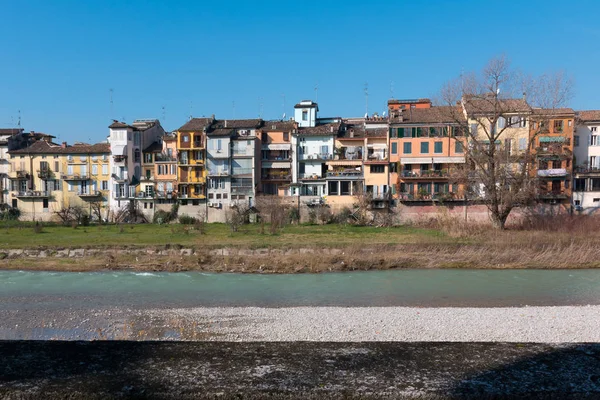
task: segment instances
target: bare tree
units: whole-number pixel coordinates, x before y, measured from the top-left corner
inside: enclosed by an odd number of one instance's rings
[[[466,185],[466,194],[484,202],[490,212],[492,224],[495,228],[503,229],[510,213],[515,207],[527,205],[535,199],[535,180],[532,149],[537,133],[530,128],[531,117],[535,114],[537,120],[551,120],[554,115],[553,111],[559,108],[570,98],[572,84],[564,73],[533,78],[512,69],[509,63],[503,56],[490,61],[480,74],[467,74],[443,86],[440,100],[447,106],[443,108],[456,125],[454,137],[465,142],[464,150],[466,162],[462,177],[455,178]],[[537,113],[538,109],[544,109],[544,113]]]
[[[354,191],[353,190],[355,200],[353,205],[354,209],[351,215],[357,225],[367,225],[371,222],[369,219],[370,215],[370,211],[372,203],[372,194],[366,191],[362,185],[358,185]]]
[[[102,214],[102,201],[92,201],[91,203],[90,201],[91,214],[92,218],[97,220],[100,223],[104,222],[103,221]]]
[[[231,207],[225,211],[225,218],[226,222],[229,226],[232,232],[237,232],[242,225],[247,221],[249,208],[244,202],[239,204],[235,204]]]
[[[272,195],[262,195],[256,197],[256,208],[259,212],[261,220],[269,222],[270,231],[271,235],[276,233],[285,226],[289,213],[289,205],[284,203],[283,199],[281,197]]]

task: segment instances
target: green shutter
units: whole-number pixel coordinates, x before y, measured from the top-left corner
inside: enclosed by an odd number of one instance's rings
[[[404,128],[398,128],[398,137],[400,138],[404,137]]]

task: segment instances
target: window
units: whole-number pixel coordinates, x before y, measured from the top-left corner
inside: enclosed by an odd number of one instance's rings
[[[590,144],[591,146],[595,146],[600,145],[600,141],[598,141],[598,138],[600,135],[591,135],[590,138]]]
[[[338,195],[339,193],[339,182],[337,181],[332,181],[328,182],[328,194],[331,195]]]
[[[303,110],[302,113],[302,121],[307,121],[308,119],[308,112],[307,110]]]
[[[107,180],[103,180],[102,182],[101,180],[101,190],[108,190],[108,182]]]
[[[184,143],[188,143],[189,141],[189,136],[187,135],[182,135],[182,138]]]
[[[574,135],[574,147],[578,147],[579,145],[579,137],[578,135]]]
[[[144,162],[147,163],[152,163],[152,153],[145,153],[144,156]]]
[[[555,120],[554,123],[554,131],[557,132],[562,132],[563,130],[564,121],[562,120]]]
[[[474,123],[470,125],[470,129],[472,137],[473,136],[477,136],[478,128],[478,124]]]
[[[399,130],[400,129],[396,130],[395,128],[389,128],[389,137],[392,138],[396,138],[398,137],[397,133]]]
[[[68,165],[67,168],[67,175],[73,175],[73,167],[72,165]]]
[[[429,152],[429,143],[427,142],[422,142],[420,148],[420,152],[423,154],[428,154]]]
[[[512,140],[510,139],[505,139],[504,143],[505,149],[505,150],[508,154],[512,154]]]
[[[291,139],[289,139],[289,134],[288,132],[284,132],[283,135],[283,141],[287,142]]]
[[[527,138],[519,138],[518,150],[523,151],[527,149]]]
[[[392,163],[389,165],[389,169],[390,173],[397,173],[398,171],[398,163]]]
[[[54,164],[54,170],[55,172],[59,172],[59,168],[60,164],[59,161],[55,161]]]
[[[91,158],[92,161],[97,161],[97,155],[92,155]]]
[[[597,132],[597,127],[591,127],[591,132]]]
[[[98,165],[94,164],[92,166],[92,175],[97,175],[98,173]]]
[[[87,169],[87,165],[81,165],[80,168],[80,172],[81,176],[86,176],[88,172]]]
[[[398,147],[398,143],[396,142],[392,142],[391,145],[391,154],[397,154]]]
[[[571,127],[572,125],[572,120],[568,120],[568,126]]]
[[[370,168],[370,172],[373,173],[385,173],[385,166],[383,165],[371,165]]]
[[[589,163],[588,163],[590,168],[598,168],[597,161],[597,157],[595,156],[590,156],[589,159]]]
[[[434,153],[439,154],[441,154],[443,151],[443,143],[441,142],[435,142],[434,145]]]
[[[464,152],[463,143],[459,141],[456,141],[455,144],[455,153],[462,153]]]
[[[102,165],[102,173],[103,175],[107,175],[108,173],[108,166],[109,165],[106,164]]]
[[[139,149],[135,149],[134,154],[134,161],[136,162],[140,162],[141,160],[141,153]]]
[[[497,127],[500,131],[500,129],[504,129],[506,126],[506,119],[504,117],[500,116],[497,120]]]
[[[411,154],[412,152],[412,143],[406,142],[403,145],[403,153],[406,154]]]
[[[80,158],[80,162],[84,162],[86,161],[86,157],[85,155],[81,155]]]

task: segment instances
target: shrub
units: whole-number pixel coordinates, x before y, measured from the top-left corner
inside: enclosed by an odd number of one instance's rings
[[[153,219],[153,223],[169,223],[170,221],[170,213],[166,211],[162,210],[159,210],[154,213]]]
[[[178,220],[180,224],[185,225],[195,225],[198,221],[198,219],[194,217],[189,216],[184,214],[184,215],[179,216],[179,218]]]
[[[11,220],[18,220],[21,214],[19,209],[17,208],[10,208],[6,210],[1,212],[0,213],[0,220],[8,221]]]

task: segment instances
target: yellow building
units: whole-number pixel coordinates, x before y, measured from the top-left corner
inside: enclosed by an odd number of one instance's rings
[[[180,199],[182,204],[186,206],[188,199],[192,201],[192,205],[197,205],[195,203],[206,198],[205,192],[206,184],[205,153],[205,129],[213,122],[213,118],[193,118],[184,125],[177,131],[178,179],[178,189],[177,198]]]
[[[82,143],[77,143],[70,146],[65,143],[61,145],[46,141],[39,141],[26,148],[9,152],[11,169],[9,176],[11,183],[10,193],[11,205],[19,209],[24,220],[54,220],[58,218],[57,212],[70,208],[77,208],[94,218],[98,218],[98,211],[105,217],[110,175],[109,170],[109,145],[105,143],[91,145]]]

